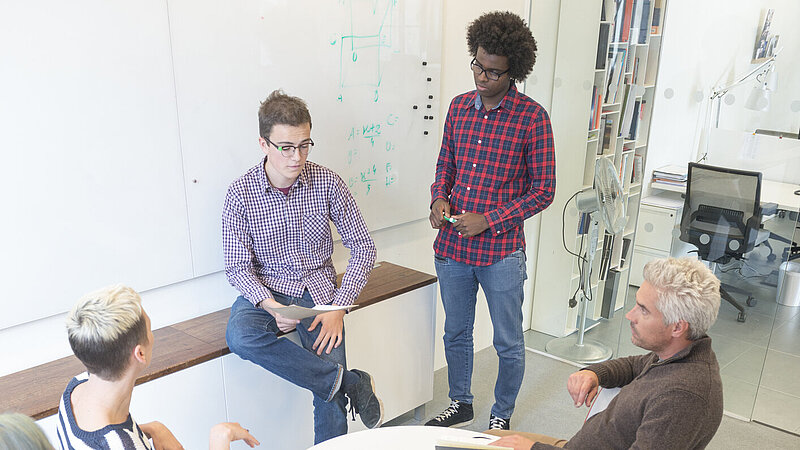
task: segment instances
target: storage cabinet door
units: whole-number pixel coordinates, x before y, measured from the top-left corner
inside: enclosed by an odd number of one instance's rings
[[[669,254],[673,239],[672,232],[677,219],[676,216],[677,210],[652,206],[643,204],[640,208],[636,237],[636,247],[647,247],[651,249],[663,251]]]

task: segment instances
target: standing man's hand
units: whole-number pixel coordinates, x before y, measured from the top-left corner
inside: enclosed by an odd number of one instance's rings
[[[318,336],[312,347],[313,350],[316,350],[317,355],[321,355],[324,350],[329,355],[333,348],[338,348],[343,339],[343,318],[345,314],[345,310],[337,310],[324,313],[318,314],[308,329],[308,331],[313,331],[319,325],[322,327]]]
[[[475,236],[485,231],[489,226],[487,219],[483,214],[469,213],[465,213],[463,214],[451,216],[458,221],[453,224],[454,229],[459,232],[462,236],[467,237]]]
[[[598,392],[599,380],[596,374],[589,370],[581,370],[570,375],[568,379],[568,390],[577,408],[585,404],[587,407],[591,406]]]
[[[267,308],[279,308],[284,306],[272,298],[266,298],[260,302],[258,306],[266,311],[273,316],[280,331],[287,333],[295,329],[297,325],[300,321],[298,320],[286,318],[277,313],[274,312]]]
[[[441,228],[445,224],[444,216],[450,216],[450,204],[445,200],[441,199],[437,199],[431,207],[431,212],[429,218],[432,228],[437,229]]]

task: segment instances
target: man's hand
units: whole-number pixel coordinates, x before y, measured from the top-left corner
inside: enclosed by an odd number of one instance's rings
[[[462,236],[467,237],[476,236],[490,227],[486,218],[483,214],[469,213],[465,213],[463,214],[451,216],[458,221],[453,226],[455,230],[459,232]]]
[[[591,406],[598,392],[599,380],[596,374],[589,370],[581,370],[570,375],[568,379],[568,390],[577,408],[585,404],[587,407]]]
[[[431,207],[431,212],[429,218],[432,228],[437,229],[441,228],[445,222],[443,218],[445,215],[450,216],[450,203],[442,199],[437,199]]]
[[[140,425],[141,430],[152,440],[155,450],[183,450],[184,448],[178,441],[168,428],[161,423],[156,421]]]
[[[502,438],[489,444],[489,445],[493,446],[504,447],[509,447],[515,450],[530,450],[535,443],[535,442],[525,438],[519,435],[510,435]]]
[[[252,448],[260,444],[258,440],[250,434],[248,430],[244,428],[238,423],[225,422],[216,425],[210,430],[209,447],[210,450],[230,450],[230,443],[239,440],[244,440],[246,444]]]
[[[318,336],[312,347],[313,350],[316,350],[317,355],[321,355],[323,350],[329,355],[333,348],[338,348],[342,341],[343,319],[345,312],[344,310],[338,310],[316,315],[314,320],[307,331],[313,331],[319,324],[322,327]]]
[[[273,316],[280,331],[287,333],[295,329],[297,325],[300,321],[298,320],[285,318],[279,314],[274,312],[266,308],[279,308],[284,306],[272,298],[266,298],[259,303],[259,307],[269,313]]]

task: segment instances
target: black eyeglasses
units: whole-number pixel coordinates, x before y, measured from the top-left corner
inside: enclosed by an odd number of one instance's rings
[[[263,137],[267,143],[273,146],[280,152],[283,157],[289,158],[295,155],[298,150],[303,157],[308,154],[311,149],[314,145],[314,142],[310,139],[306,142],[296,145],[278,145],[269,140],[267,137]]]
[[[485,73],[488,79],[493,81],[497,81],[503,75],[508,72],[509,72],[510,68],[506,70],[501,72],[491,69],[485,69],[474,57],[470,64],[470,68],[475,74],[479,76],[483,73]]]

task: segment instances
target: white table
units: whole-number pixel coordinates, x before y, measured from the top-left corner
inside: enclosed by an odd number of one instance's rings
[[[361,431],[340,436],[321,443],[310,448],[310,450],[373,450],[377,449],[386,450],[434,450],[437,440],[462,440],[469,439],[485,445],[498,439],[498,437],[482,433],[455,428],[419,426],[399,426],[395,427],[385,427]]]
[[[786,183],[762,179],[761,190],[761,197],[760,199],[762,203],[777,203],[779,209],[790,211],[798,211],[800,208],[800,196],[793,193],[800,189],[800,185],[790,183]],[[685,187],[681,186],[675,186],[663,183],[651,182],[651,188],[660,190],[685,193]]]

